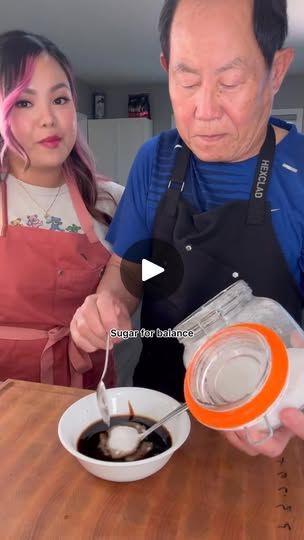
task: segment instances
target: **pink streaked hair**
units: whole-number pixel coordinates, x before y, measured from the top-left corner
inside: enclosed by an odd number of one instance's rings
[[[9,148],[15,151],[22,157],[25,162],[25,167],[28,168],[30,164],[29,157],[15,138],[10,128],[9,117],[10,113],[18,99],[31,80],[34,69],[35,61],[35,57],[27,57],[24,66],[24,73],[22,79],[17,83],[15,88],[5,97],[3,88],[0,89],[0,97],[3,132],[1,133],[3,140],[3,144],[0,155],[1,172],[5,172],[4,161],[4,157],[7,150]]]
[[[52,57],[58,63],[65,73],[69,82],[74,103],[76,109],[77,97],[74,78],[69,61],[56,45],[43,36],[19,31],[12,31],[0,35],[0,110],[3,128],[0,140],[0,172],[2,177],[9,173],[6,157],[8,148],[17,153],[24,161],[25,169],[30,167],[30,158],[15,138],[10,127],[10,114],[18,99],[31,80],[37,58],[42,54],[46,54]],[[108,224],[112,221],[110,215],[97,209],[96,204],[97,200],[106,200],[116,204],[112,196],[106,190],[102,190],[97,186],[101,182],[109,179],[97,174],[94,159],[91,151],[83,136],[78,130],[75,144],[70,154],[62,166],[65,177],[74,179],[86,206],[91,215],[99,222]],[[12,58],[14,63],[14,69],[11,68]]]

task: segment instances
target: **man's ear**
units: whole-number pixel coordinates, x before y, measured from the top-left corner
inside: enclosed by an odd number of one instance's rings
[[[272,67],[272,83],[274,95],[278,92],[285,77],[289,67],[291,64],[295,56],[294,49],[290,48],[281,49],[275,53],[274,59]]]
[[[163,53],[161,53],[160,58],[160,63],[163,69],[167,72],[168,72],[168,63]]]

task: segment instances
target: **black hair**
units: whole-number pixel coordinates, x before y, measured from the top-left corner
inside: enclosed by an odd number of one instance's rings
[[[31,57],[36,58],[41,54],[45,53],[57,61],[65,73],[69,81],[72,92],[74,89],[74,82],[70,63],[66,57],[55,44],[44,36],[21,30],[12,30],[0,35],[0,64],[1,86],[2,95],[6,95],[12,91],[15,86],[18,79],[24,75],[26,59]]]
[[[275,53],[282,48],[288,33],[287,0],[254,0],[253,7],[253,27],[256,39],[268,67],[271,68]],[[165,0],[161,13],[159,21],[159,27],[161,48],[167,62],[169,62],[170,52],[170,38],[172,22],[178,5],[181,0]]]

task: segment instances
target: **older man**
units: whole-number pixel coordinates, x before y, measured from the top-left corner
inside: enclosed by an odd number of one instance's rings
[[[278,92],[293,57],[293,50],[283,47],[287,32],[286,0],[166,0],[160,18],[161,64],[168,73],[170,93],[177,129],[166,132],[149,141],[140,149],[132,168],[125,193],[109,232],[108,239],[114,245],[114,253],[99,288],[99,294],[88,298],[76,314],[71,329],[77,345],[89,351],[104,347],[106,333],[112,328],[131,328],[130,317],[140,301],[124,285],[126,281],[120,271],[122,259],[133,260],[125,255],[133,244],[153,238],[151,261],[163,267],[173,262],[170,246],[178,253],[176,269],[182,261],[183,271],[179,285],[166,298],[164,294],[157,298],[149,288],[143,295],[142,324],[146,329],[171,328],[210,298],[239,278],[248,282],[255,294],[276,299],[299,321],[303,300],[301,285],[304,262],[302,249],[304,225],[304,179],[303,164],[304,138],[292,126],[270,118],[274,95]],[[182,360],[183,348],[173,339],[148,339],[143,339],[143,350],[135,374],[135,384],[159,389],[181,399],[184,371]],[[304,418],[300,412],[291,410],[282,412],[282,420],[286,427],[278,430],[271,441],[258,448],[268,455],[278,455],[287,443],[292,432],[304,437]],[[257,453],[239,434],[231,433],[228,437],[233,444],[251,454]],[[138,265],[124,262],[129,279],[138,279]]]

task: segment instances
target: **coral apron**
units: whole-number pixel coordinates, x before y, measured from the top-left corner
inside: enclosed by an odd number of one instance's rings
[[[83,302],[87,296],[95,292],[110,255],[108,251],[100,242],[95,233],[93,219],[86,208],[74,180],[67,178],[67,184],[73,204],[84,234],[61,232],[53,230],[8,225],[7,198],[6,182],[2,181],[0,185],[1,205],[0,258],[1,262],[0,279],[0,381],[9,378],[20,379],[51,384],[89,388],[96,388],[104,363],[104,351],[98,351],[90,355],[78,349],[71,338],[69,329],[71,320],[76,310]],[[114,385],[115,381],[114,363],[111,357],[105,382],[109,386]]]

